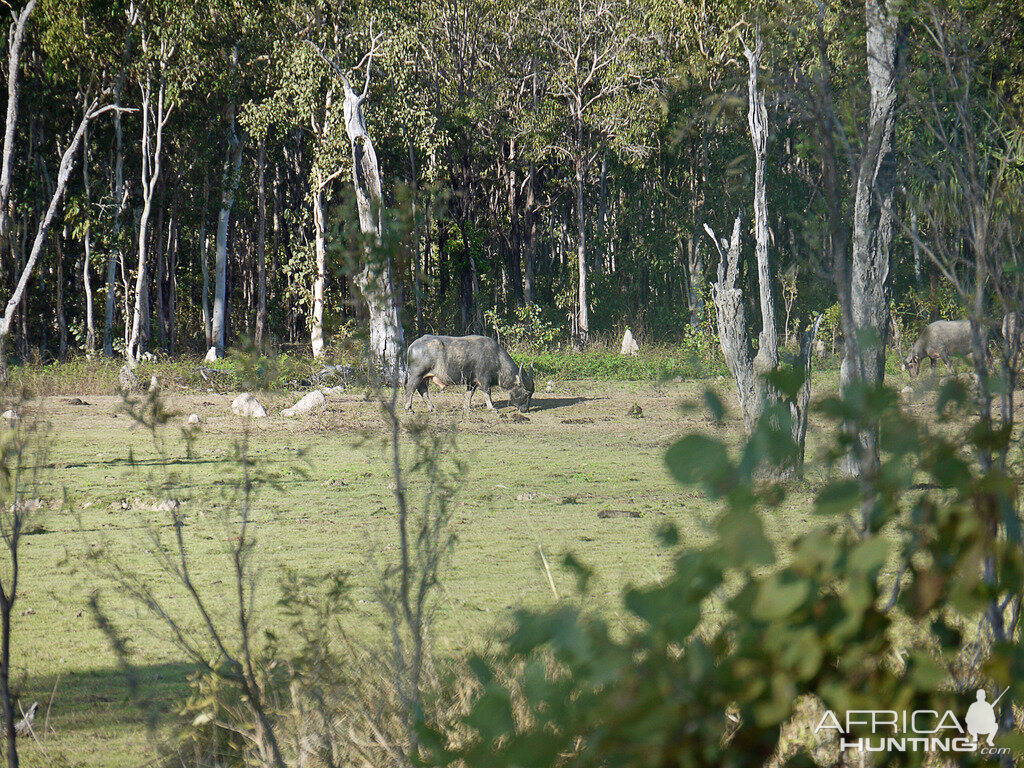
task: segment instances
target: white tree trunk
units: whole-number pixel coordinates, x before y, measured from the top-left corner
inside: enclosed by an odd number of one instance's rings
[[[584,349],[589,342],[589,303],[587,287],[586,234],[586,218],[584,206],[585,160],[580,156],[576,164],[577,259],[578,275],[578,327],[577,334],[579,343]]]
[[[92,106],[86,111],[68,147],[61,158],[54,190],[49,205],[37,228],[31,251],[22,269],[19,279],[0,319],[0,376],[5,370],[4,345],[11,328],[15,314],[24,296],[28,282],[40,255],[50,227],[63,198],[78,150],[90,121],[108,108],[97,110],[94,101]]]
[[[223,357],[226,344],[227,278],[227,242],[231,213],[239,180],[242,160],[242,144],[235,132],[234,120],[232,116],[227,153],[225,159],[221,200],[216,239],[215,268],[215,287],[212,326],[212,347],[217,358]]]
[[[326,230],[323,185],[318,183],[314,192],[313,201],[314,237],[316,268],[313,286],[313,297],[311,339],[311,347],[315,358],[321,357],[324,349],[323,330],[324,293],[326,274]]]
[[[153,102],[152,83],[148,78],[141,86],[142,96],[142,153],[143,157],[142,172],[143,207],[139,223],[138,242],[138,264],[136,280],[134,309],[132,315],[131,331],[125,355],[131,365],[136,362],[144,351],[148,339],[144,338],[145,327],[148,317],[148,226],[157,184],[161,170],[163,130],[171,112],[165,108],[165,86],[161,75],[161,80],[157,90],[155,106]]]
[[[83,237],[84,252],[82,273],[86,312],[85,327],[86,332],[85,347],[87,354],[92,355],[95,351],[96,336],[95,332],[93,294],[90,269],[91,255],[91,233],[88,221],[85,226]],[[90,184],[88,162],[88,140],[85,136],[82,143],[83,153],[83,181],[86,209],[90,204]]]
[[[755,159],[754,203],[755,247],[757,259],[761,317],[762,323],[757,352],[754,362],[755,372],[762,377],[779,365],[778,340],[768,250],[768,235],[765,172],[765,162],[768,125],[763,95],[758,88],[758,71],[762,48],[762,40],[758,29],[754,50],[744,46],[744,52],[749,64],[748,91],[748,121]]]
[[[0,241],[7,239],[9,232],[9,206],[10,190],[13,166],[14,139],[20,101],[20,83],[19,79],[21,59],[21,51],[24,41],[29,17],[37,5],[37,0],[29,0],[17,16],[8,43],[8,89],[5,128],[3,147],[2,164],[0,168]]]
[[[898,11],[887,8],[885,0],[866,0],[865,11],[867,26],[866,42],[870,96],[867,139],[857,170],[853,211],[852,244],[848,297],[850,327],[844,328],[845,352],[841,367],[841,389],[845,394],[857,381],[878,386],[884,381],[886,343],[888,335],[891,264],[890,247],[893,233],[894,145],[898,67]],[[859,446],[847,458],[844,468],[848,474],[871,475],[878,463],[877,429],[867,427],[859,429]]]
[[[367,264],[356,277],[356,282],[367,302],[370,320],[369,347],[373,362],[380,366],[383,379],[395,386],[400,386],[404,380],[406,372],[404,336],[400,318],[390,256],[372,248],[380,243],[382,205],[380,173],[374,146],[367,131],[362,107],[368,92],[371,62],[367,61],[366,86],[361,94],[356,94],[345,77],[344,84],[344,114],[347,133],[351,143],[353,163],[353,178],[361,231],[367,241]]]

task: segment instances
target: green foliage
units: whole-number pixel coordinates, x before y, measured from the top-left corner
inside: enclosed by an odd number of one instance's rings
[[[958,662],[977,622],[993,604],[1005,606],[1024,586],[1016,478],[1002,467],[983,467],[976,458],[981,450],[1007,449],[1009,432],[978,423],[959,431],[969,399],[964,387],[953,387],[940,398],[940,425],[931,426],[900,410],[896,393],[885,389],[854,391],[846,399],[828,398],[817,410],[835,429],[824,458],[834,464],[845,454],[849,440],[841,426],[846,419],[877,419],[881,424],[882,463],[876,476],[856,483],[836,475],[819,490],[813,507],[821,525],[776,547],[766,537],[762,517],[785,511],[786,487],[759,479],[764,463],[782,466],[793,447],[785,409],[766,415],[741,451],[734,452],[720,439],[701,434],[685,436],[665,456],[668,468],[682,484],[697,484],[723,507],[706,546],[678,545],[678,534],[669,527],[660,536],[674,550],[673,567],[657,584],[627,590],[622,601],[633,620],[616,626],[568,604],[548,610],[519,610],[497,656],[471,663],[480,688],[462,725],[470,735],[453,745],[441,733],[424,726],[428,765],[507,766],[764,766],[777,752],[783,730],[807,695],[842,718],[851,709],[966,711]],[[1024,694],[1020,674],[1024,651],[1014,642],[991,646],[984,661],[983,676],[1018,702]],[[886,765],[924,765],[930,757],[926,752],[887,752]],[[873,533],[863,538],[844,519],[867,504]],[[778,755],[787,763],[805,758],[789,748]],[[974,754],[956,756],[962,765],[979,761]],[[901,570],[894,592],[892,568]]]
[[[687,378],[703,378],[714,375],[726,375],[727,370],[719,355],[705,358],[685,348],[663,347],[644,347],[637,356],[621,355],[617,349],[593,348],[581,353],[566,351],[544,351],[517,356],[517,361],[534,366],[536,376],[564,380],[587,379],[635,381],[667,381],[678,377]]]
[[[495,309],[487,310],[484,314],[484,319],[496,331],[499,341],[511,349],[534,352],[553,347],[565,335],[545,318],[540,308],[535,304],[528,304],[522,307],[515,308],[512,313],[512,319],[507,322],[503,320]]]

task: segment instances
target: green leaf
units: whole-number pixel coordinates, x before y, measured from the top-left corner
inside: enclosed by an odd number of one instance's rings
[[[699,434],[691,434],[683,438],[672,446],[666,454],[665,462],[672,476],[681,484],[689,485],[722,477],[731,470],[731,465],[725,445],[721,442]]]
[[[817,494],[814,503],[814,511],[821,515],[840,515],[849,513],[860,504],[860,485],[858,480],[845,479],[831,482]]]
[[[774,575],[762,582],[758,588],[752,611],[755,618],[768,621],[777,620],[785,617],[797,610],[807,599],[811,593],[810,586],[806,580],[785,580],[781,575]]]

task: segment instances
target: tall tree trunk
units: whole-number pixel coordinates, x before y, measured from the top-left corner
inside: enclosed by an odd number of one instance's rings
[[[321,357],[324,348],[323,331],[324,294],[326,278],[326,214],[324,200],[324,191],[326,184],[318,180],[315,184],[313,199],[314,245],[315,257],[315,273],[313,287],[313,296],[311,338],[311,346],[314,357]]]
[[[370,354],[374,364],[380,366],[383,378],[394,386],[400,386],[405,378],[405,341],[399,314],[399,306],[390,255],[379,252],[382,207],[381,182],[375,149],[366,128],[363,106],[368,93],[373,50],[367,60],[366,83],[361,94],[356,94],[346,77],[344,81],[344,113],[347,133],[351,143],[353,163],[353,176],[360,227],[367,242],[368,263],[356,277],[356,282],[367,302],[370,324]]]
[[[83,238],[83,262],[82,273],[83,289],[85,300],[85,348],[86,354],[92,356],[95,352],[96,336],[94,320],[94,310],[93,293],[91,277],[91,228],[88,217],[84,225]],[[91,189],[90,184],[88,147],[88,135],[83,136],[83,185],[85,206],[88,213],[90,207]]]
[[[67,149],[62,156],[58,170],[55,187],[48,206],[38,225],[31,251],[24,263],[20,275],[0,321],[0,381],[6,377],[6,360],[4,356],[4,342],[9,334],[15,314],[25,297],[27,284],[44,245],[50,226],[63,198],[79,147],[83,139],[89,122],[106,109],[97,110],[95,100],[91,107],[85,111],[83,118]]]
[[[265,173],[266,161],[266,137],[262,136],[259,141],[258,154],[258,214],[257,257],[258,284],[257,291],[257,303],[255,327],[255,345],[258,350],[263,351],[267,311],[266,256],[266,227],[267,211]]]
[[[870,99],[866,141],[856,172],[854,195],[849,285],[839,291],[840,298],[848,297],[849,310],[843,314],[849,325],[844,327],[845,347],[841,370],[841,391],[847,394],[858,381],[869,386],[880,385],[884,379],[885,351],[889,327],[889,309],[891,290],[891,243],[893,231],[893,195],[895,183],[894,139],[896,110],[896,87],[899,75],[898,17],[897,10],[888,8],[885,0],[866,0],[865,11],[867,26],[866,42]],[[854,425],[859,439],[845,462],[846,472],[864,478],[873,476],[878,466],[877,424]]]
[[[58,332],[58,360],[62,361],[66,359],[68,348],[67,322],[64,304],[64,260],[63,233],[59,229],[54,239],[56,263],[55,276],[55,290],[56,317]]]
[[[744,46],[749,68],[748,87],[748,122],[755,160],[754,201],[755,247],[757,262],[761,317],[762,323],[757,352],[754,362],[755,373],[761,378],[779,365],[778,340],[768,250],[768,233],[765,174],[767,134],[768,130],[766,109],[763,96],[758,87],[758,71],[763,45],[759,29],[753,51]],[[765,386],[762,390],[762,397],[769,396]]]
[[[536,164],[531,161],[529,175],[524,213],[524,221],[526,241],[523,292],[524,303],[532,305],[535,301],[535,275],[537,252],[537,237],[538,233],[536,196],[537,174]]]
[[[208,231],[207,233],[209,208],[209,174],[204,172],[203,195],[203,204],[199,237],[199,255],[202,275],[201,306],[205,348],[209,349],[213,344],[209,298]]]
[[[121,233],[124,216],[127,206],[127,197],[124,186],[123,160],[123,129],[120,110],[124,83],[131,46],[131,34],[130,27],[123,46],[122,66],[117,76],[114,89],[114,118],[115,152],[113,172],[113,191],[116,209],[113,231],[113,246],[107,259],[104,335],[103,348],[105,357],[114,357],[113,342],[113,334],[115,318],[116,284],[116,273],[119,259],[123,263],[124,255],[121,243]],[[126,312],[124,324],[128,325],[128,316]]]
[[[143,207],[139,222],[138,241],[138,263],[135,292],[135,306],[132,314],[131,333],[125,354],[130,364],[137,362],[145,350],[148,335],[146,328],[149,318],[149,285],[148,262],[149,220],[151,216],[156,188],[161,174],[163,139],[163,131],[170,114],[170,109],[165,108],[165,87],[161,72],[161,79],[157,90],[155,106],[153,102],[152,83],[147,79],[142,85],[142,123],[143,133],[142,144],[143,164],[142,173]]]
[[[580,153],[577,159],[575,173],[576,189],[577,251],[578,285],[578,304],[577,341],[580,346],[585,348],[589,341],[589,306],[587,286],[586,233],[586,217],[584,204],[585,167],[586,161],[582,144],[582,134],[579,135]]]
[[[217,358],[223,357],[227,338],[227,286],[228,240],[230,219],[240,175],[243,153],[242,141],[237,137],[234,116],[234,109],[232,105],[229,121],[228,147],[225,155],[220,208],[216,241],[215,266],[215,287],[212,326],[212,346],[208,355]]]

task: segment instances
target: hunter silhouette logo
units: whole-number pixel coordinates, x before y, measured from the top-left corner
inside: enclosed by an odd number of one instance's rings
[[[909,711],[881,710],[848,710],[841,719],[833,710],[826,711],[815,728],[814,732],[834,730],[839,739],[841,750],[856,749],[865,752],[908,752],[917,751],[936,752],[975,753],[988,756],[1009,754],[1009,748],[994,746],[994,739],[998,731],[998,722],[995,709],[1008,688],[991,703],[987,699],[987,692],[981,688],[976,691],[975,698],[962,720],[952,711],[919,710]]]
[[[998,730],[998,726],[995,708],[1008,688],[991,704],[986,701],[986,693],[984,689],[978,689],[976,693],[976,701],[970,705],[965,718],[967,729],[976,744],[980,736],[987,736],[986,744],[990,747],[994,746],[993,740]]]

